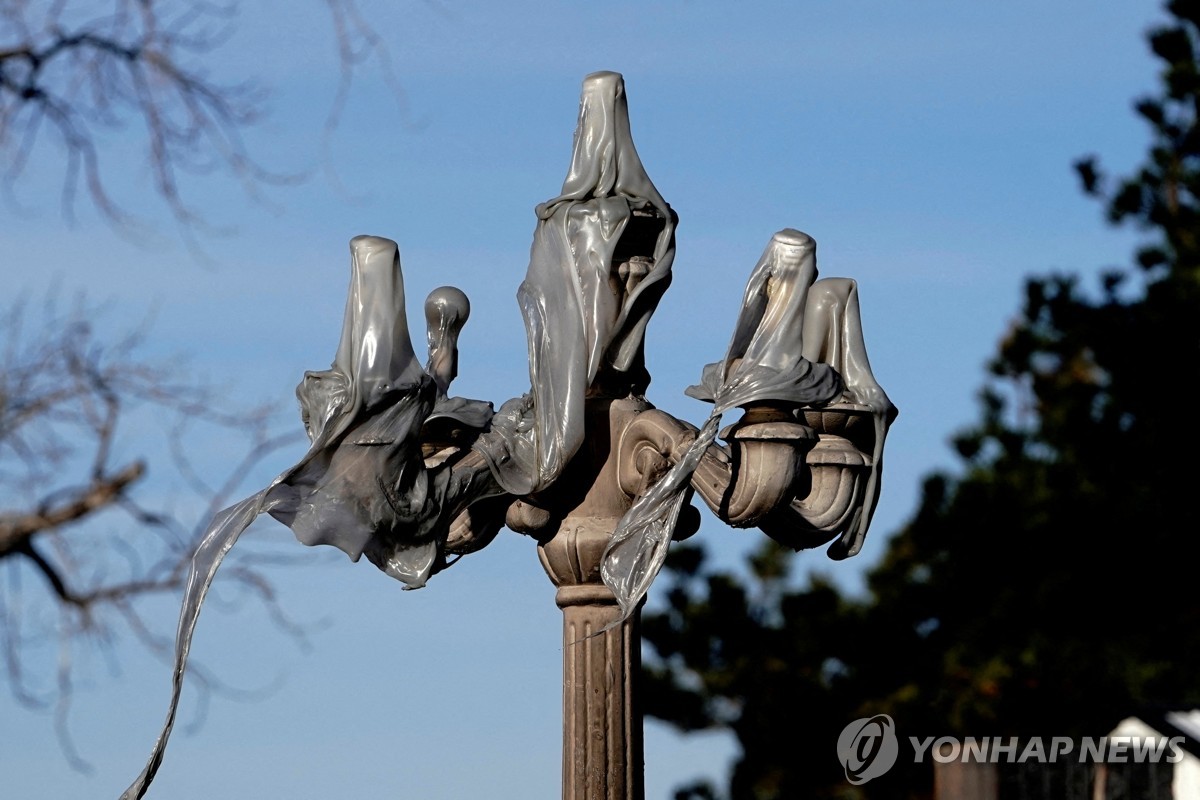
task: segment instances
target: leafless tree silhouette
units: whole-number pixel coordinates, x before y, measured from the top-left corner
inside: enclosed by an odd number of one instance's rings
[[[205,217],[184,195],[185,178],[223,171],[235,177],[248,194],[257,198],[263,185],[291,182],[302,177],[269,170],[249,151],[243,134],[260,119],[266,90],[252,79],[229,84],[212,77],[212,60],[236,29],[238,2],[202,0],[0,0],[0,152],[4,164],[0,182],[10,191],[28,167],[35,151],[47,144],[57,145],[66,159],[62,201],[64,214],[71,219],[82,192],[107,222],[123,230],[137,222],[134,213],[111,193],[104,172],[106,133],[116,131],[136,137],[144,147],[157,195],[186,232],[205,225]],[[327,133],[336,126],[356,69],[372,60],[396,97],[402,97],[385,43],[362,14],[355,0],[318,0],[328,12],[331,43],[336,47],[340,65],[340,82],[325,122]]]
[[[273,416],[269,407],[228,411],[212,389],[179,378],[179,362],[157,363],[142,357],[140,332],[109,341],[94,328],[98,310],[80,305],[64,313],[57,302],[32,311],[27,304],[17,304],[0,321],[4,345],[0,357],[0,650],[11,694],[28,707],[55,707],[65,754],[80,766],[66,733],[66,715],[72,695],[73,651],[90,645],[109,649],[126,634],[168,659],[172,638],[143,613],[144,603],[155,595],[179,592],[186,577],[190,559],[208,518],[233,500],[247,474],[263,457],[298,438],[296,433],[273,435],[267,427]],[[288,619],[263,568],[267,562],[287,559],[249,550],[226,568],[223,577],[257,600],[284,629],[300,637],[304,633]],[[222,430],[246,443],[220,486],[200,481],[188,455],[189,445]],[[137,492],[148,469],[145,460],[117,455],[133,447],[165,453],[155,464],[172,470],[186,488],[181,511],[179,496],[143,501]],[[197,680],[209,689],[220,685],[201,668]]]
[[[100,310],[82,303],[69,308],[51,300],[43,307],[21,301],[0,312],[0,658],[11,693],[23,704],[54,709],[65,754],[77,767],[85,765],[72,748],[66,723],[78,654],[86,646],[114,652],[116,643],[131,638],[169,659],[173,634],[144,611],[155,597],[180,591],[194,547],[213,512],[228,504],[253,465],[287,440],[269,432],[270,410],[238,408],[211,387],[185,376],[176,360],[151,361],[144,353],[145,330],[116,336],[96,324]],[[216,173],[234,177],[252,198],[266,186],[301,179],[263,166],[244,136],[261,117],[266,88],[252,79],[231,83],[215,79],[213,66],[239,25],[237,0],[0,0],[0,187],[18,207],[14,188],[33,163],[63,163],[62,212],[69,221],[85,202],[119,233],[141,234],[145,211],[164,206],[186,240],[210,228],[204,210],[190,201],[189,182]],[[385,45],[353,0],[316,0],[311,5],[328,13],[329,39],[337,53],[341,76],[324,121],[326,138],[335,129],[356,71],[371,61],[398,99],[402,98]],[[223,579],[247,591],[286,631],[303,635],[284,615],[265,567],[280,557],[245,549],[223,568]],[[189,458],[189,443],[216,430],[232,433],[246,446],[221,485],[207,485]],[[153,179],[153,195],[126,199],[111,189],[112,170],[127,168],[131,144],[144,155]],[[170,471],[190,487],[186,498],[146,500],[149,463],[159,476]],[[191,677],[212,689],[220,684],[200,667]]]

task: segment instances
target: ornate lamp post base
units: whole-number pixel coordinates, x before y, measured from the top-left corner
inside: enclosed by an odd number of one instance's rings
[[[541,562],[557,588],[556,601],[563,612],[563,800],[643,800],[642,719],[634,688],[641,660],[638,614],[618,625],[622,615],[615,596],[601,580],[600,566],[613,531],[633,501],[618,487],[617,468],[621,437],[635,417],[653,407],[642,398],[588,399],[585,413],[591,434],[548,496],[535,498],[542,504],[538,510],[521,500],[508,512],[508,523],[542,539],[538,549]],[[522,516],[544,520],[544,527],[524,526]]]

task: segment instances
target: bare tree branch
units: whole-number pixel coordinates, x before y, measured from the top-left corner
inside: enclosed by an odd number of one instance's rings
[[[0,676],[19,703],[53,711],[64,754],[77,769],[86,765],[70,741],[68,721],[77,655],[94,649],[110,657],[119,641],[130,638],[169,662],[172,641],[143,616],[143,600],[180,589],[206,520],[226,504],[264,457],[302,437],[270,432],[274,409],[230,406],[211,388],[189,380],[179,364],[147,360],[142,352],[146,331],[137,329],[114,338],[97,331],[98,308],[80,305],[66,310],[52,298],[40,311],[20,302],[0,311],[0,661]],[[186,242],[201,256],[195,234],[221,232],[193,202],[195,182],[212,177],[233,178],[247,197],[265,203],[264,190],[307,177],[262,163],[246,137],[263,117],[267,92],[258,80],[223,80],[214,67],[238,30],[238,0],[0,0],[0,187],[12,208],[21,208],[17,189],[36,166],[58,165],[62,175],[60,203],[66,221],[89,206],[117,232],[136,236],[147,232],[154,209],[166,210]],[[325,160],[356,75],[368,64],[379,73],[403,109],[403,97],[386,43],[353,0],[314,0],[325,5],[339,66],[339,78],[324,125],[322,145]],[[244,550],[229,561],[221,579],[266,613],[276,626],[303,643],[304,629],[283,612],[267,569],[296,559]],[[222,480],[206,482],[193,462],[192,442],[207,431],[239,437],[245,445]],[[176,513],[171,501],[148,497],[147,465],[164,466],[191,491],[187,513]],[[113,176],[128,168],[130,144],[145,157],[152,191],[131,198]],[[155,452],[141,450],[146,434],[137,424],[149,416],[161,424]],[[227,692],[231,689],[201,668],[189,674],[200,687]]]
[[[116,230],[138,232],[145,224],[109,192],[105,169],[106,132],[131,130],[141,137],[156,194],[184,233],[195,230],[217,232],[184,194],[185,177],[224,173],[236,179],[248,197],[263,202],[262,187],[297,182],[305,175],[265,167],[249,149],[244,134],[262,119],[266,90],[255,80],[231,82],[214,78],[208,63],[234,33],[239,3],[196,0],[106,0],[90,3],[0,1],[0,149],[6,163],[0,182],[10,193],[29,166],[33,151],[49,138],[65,153],[61,203],[67,220],[73,219],[80,192]],[[359,10],[357,0],[320,0],[329,11],[340,69],[339,83],[325,123],[325,148],[338,123],[357,70],[372,60],[399,103],[404,100],[386,43]]]
[[[29,512],[0,514],[0,559],[15,550],[24,552],[30,538],[38,533],[54,529],[78,520],[101,508],[117,501],[126,488],[145,473],[145,465],[136,461],[113,475],[100,477],[65,501],[52,504],[42,504]]]
[[[178,358],[161,364],[141,356],[142,330],[112,340],[97,331],[98,310],[81,304],[64,313],[50,300],[35,321],[27,303],[19,303],[0,317],[0,557],[0,650],[9,691],[21,704],[53,710],[65,758],[79,769],[87,766],[70,740],[67,719],[74,685],[72,654],[88,647],[111,650],[125,633],[163,659],[171,657],[171,636],[157,632],[142,610],[143,600],[181,590],[206,521],[232,498],[262,458],[303,438],[299,432],[279,436],[269,431],[272,408],[240,410],[219,402],[212,388],[182,380]],[[190,514],[180,516],[137,497],[146,472],[145,457],[114,463],[118,452],[142,446],[162,451],[157,461],[170,466],[172,451],[182,469],[196,427],[204,437],[223,430],[244,441],[244,449],[215,489],[199,486]],[[280,629],[304,645],[304,629],[284,613],[265,567],[294,560],[251,552],[233,557],[223,582],[244,589],[242,600],[258,604]],[[238,694],[202,669],[196,682],[205,689]],[[148,415],[159,420],[157,446],[147,440],[149,426],[139,423]]]

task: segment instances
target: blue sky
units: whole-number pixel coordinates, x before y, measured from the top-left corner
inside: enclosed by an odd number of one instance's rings
[[[889,442],[882,500],[863,555],[839,564],[814,551],[798,560],[852,589],[915,505],[921,475],[954,464],[946,438],[972,420],[983,364],[1018,308],[1023,276],[1057,269],[1087,273],[1126,261],[1135,237],[1104,226],[1100,207],[1080,195],[1069,163],[1093,151],[1118,174],[1137,162],[1147,137],[1130,104],[1155,83],[1142,33],[1160,15],[1154,2],[765,2],[738,4],[677,0],[657,3],[362,3],[391,48],[404,97],[400,105],[369,65],[359,76],[330,153],[340,186],[318,174],[304,185],[270,192],[272,207],[248,203],[232,180],[202,179],[184,187],[213,223],[236,225],[236,234],[204,242],[212,263],[197,263],[162,220],[153,242],[125,242],[86,211],[72,228],[58,215],[56,152],[46,148],[19,192],[29,211],[0,208],[0,276],[6,297],[56,286],[107,302],[113,329],[153,316],[152,352],[189,352],[191,370],[227,385],[230,398],[281,401],[289,425],[291,392],[303,371],[328,366],[340,331],[350,237],[367,232],[399,241],[412,322],[430,288],[451,282],[473,299],[454,393],[501,402],[527,388],[524,334],[514,295],[525,269],[536,204],[557,194],[567,167],[581,78],[603,68],[625,74],[635,141],[650,177],[680,215],[675,276],[646,336],[651,402],[697,423],[708,411],[681,391],[725,350],[748,272],[774,230],[795,226],[817,239],[820,274],[858,279],[871,365],[901,412]],[[368,565],[312,550],[307,564],[277,573],[282,603],[300,620],[320,625],[304,653],[253,610],[205,613],[193,650],[196,658],[235,687],[279,686],[253,703],[214,697],[202,728],[175,736],[151,798],[555,797],[559,780],[560,620],[531,541],[506,531],[494,545],[410,593]],[[169,671],[131,643],[117,650],[118,674],[99,659],[86,662],[70,720],[77,746],[96,771],[84,776],[65,767],[49,716],[25,711],[0,693],[0,796],[114,799],[141,767],[166,707]],[[271,1],[247,7],[219,68],[229,75],[254,74],[273,87],[269,119],[250,139],[268,165],[288,169],[320,164],[320,127],[336,86],[331,41],[319,3]],[[662,798],[678,781],[722,773],[735,748],[720,734],[683,739],[650,722],[646,750],[647,798]],[[112,186],[136,208],[149,189],[141,156],[119,137]],[[759,534],[730,530],[708,517],[700,534],[720,563],[734,565]],[[212,441],[198,455],[216,473],[236,443]],[[254,478],[262,484],[299,455],[278,453]],[[257,535],[287,544],[290,532],[268,522]],[[171,631],[177,605],[161,603],[161,630]],[[195,716],[195,697],[184,694],[183,723]]]

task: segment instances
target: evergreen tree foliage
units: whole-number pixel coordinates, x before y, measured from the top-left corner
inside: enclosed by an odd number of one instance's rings
[[[921,778],[900,769],[857,790],[846,782],[832,750],[838,731],[851,720],[872,713],[892,713],[903,735],[1103,735],[1117,720],[1146,706],[1200,704],[1200,542],[1192,460],[1200,453],[1200,424],[1188,409],[1200,350],[1200,2],[1176,0],[1165,5],[1171,21],[1147,36],[1162,69],[1159,91],[1134,106],[1152,132],[1144,164],[1123,180],[1108,178],[1091,156],[1074,164],[1085,192],[1103,203],[1112,224],[1137,226],[1144,238],[1129,267],[1104,273],[1094,289],[1075,275],[1057,274],[1027,279],[1023,308],[990,362],[978,422],[953,440],[962,463],[957,472],[926,477],[918,509],[868,576],[869,596],[849,599],[819,579],[797,591],[786,584],[789,554],[767,545],[753,559],[750,582],[704,568],[702,553],[692,545],[672,553],[668,609],[646,617],[648,712],[687,731],[724,726],[736,735],[743,750],[725,793],[700,785],[679,790],[678,799],[920,796]]]

